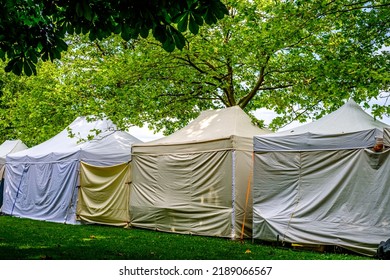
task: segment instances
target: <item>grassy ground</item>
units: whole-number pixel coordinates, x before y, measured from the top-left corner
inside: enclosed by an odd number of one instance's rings
[[[69,225],[24,219],[6,216],[0,216],[0,259],[9,260],[53,259],[58,260],[362,260],[371,258],[349,254],[323,253],[290,249],[257,244],[250,240],[244,241],[234,241],[221,238],[184,235],[167,233],[138,229],[128,229],[95,225]]]

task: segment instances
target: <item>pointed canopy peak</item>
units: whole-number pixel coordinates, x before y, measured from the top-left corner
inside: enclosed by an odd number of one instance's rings
[[[2,144],[0,146],[0,158],[5,158],[7,154],[13,153],[16,152],[27,149],[27,146],[20,140],[7,140]]]
[[[232,136],[246,137],[250,138],[255,135],[259,135],[269,133],[270,131],[261,129],[253,124],[249,116],[238,106],[235,106],[222,109],[204,111],[195,119],[185,127],[166,137],[151,142],[149,143],[162,144],[168,144],[187,142],[199,142],[217,139],[226,139]]]
[[[341,134],[373,129],[376,128],[381,129],[390,126],[375,119],[361,108],[355,101],[351,99],[337,110],[313,122],[288,130],[275,133],[278,135],[290,135],[306,133],[321,134]]]
[[[22,157],[26,155],[33,156],[40,156],[45,155],[51,152],[56,153],[63,153],[63,154],[78,150],[85,144],[87,140],[107,131],[115,130],[115,126],[110,119],[101,119],[94,117],[89,117],[83,116],[81,117],[77,117],[75,120],[59,133],[51,138],[37,145],[25,150],[23,150],[12,155],[14,157]]]

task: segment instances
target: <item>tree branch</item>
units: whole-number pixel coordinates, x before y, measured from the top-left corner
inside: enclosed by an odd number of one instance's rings
[[[267,66],[270,59],[270,55],[266,55],[266,60],[263,66],[261,67],[256,84],[255,85],[252,89],[247,95],[240,99],[238,103],[241,108],[245,108],[246,106],[250,101],[256,94],[259,89],[263,83],[264,81],[265,75],[265,71]]]

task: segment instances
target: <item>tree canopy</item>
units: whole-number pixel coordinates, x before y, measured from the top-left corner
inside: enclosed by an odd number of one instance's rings
[[[5,68],[7,72],[11,71],[18,75],[23,72],[29,76],[36,73],[36,65],[38,59],[49,60],[60,59],[62,52],[67,50],[68,45],[64,37],[68,34],[88,34],[90,40],[103,39],[108,37],[112,34],[120,34],[123,39],[127,41],[141,37],[147,38],[150,31],[157,40],[161,42],[164,49],[172,52],[176,47],[180,49],[184,48],[185,40],[182,32],[189,31],[196,34],[204,23],[213,24],[227,13],[226,7],[218,0],[172,0],[168,1],[152,0],[139,1],[135,0],[119,0],[115,1],[95,0],[6,0],[1,3],[0,16],[0,58],[9,60]]]
[[[390,17],[390,1],[329,0],[281,1],[263,0],[259,1],[232,0],[223,2],[230,13],[215,24],[199,29],[197,35],[184,30],[185,44],[181,50],[164,51],[159,41],[153,36],[127,41],[117,36],[91,41],[88,34],[65,37],[70,48],[56,64],[38,63],[39,70],[36,77],[17,77],[3,72],[3,96],[0,100],[0,106],[7,107],[4,117],[8,135],[16,135],[18,131],[34,142],[33,128],[53,133],[48,120],[56,115],[58,126],[70,122],[77,116],[83,114],[105,114],[122,127],[147,123],[155,130],[163,130],[167,134],[185,125],[203,110],[238,105],[249,113],[261,108],[267,108],[280,115],[270,124],[270,128],[275,130],[294,120],[303,121],[319,117],[337,108],[350,98],[365,106],[369,100],[388,94],[390,85],[390,55],[389,51]],[[376,106],[373,112],[375,116],[390,115],[390,106]],[[30,121],[25,130],[22,126],[26,119]],[[259,125],[263,125],[262,121],[254,118]],[[0,124],[0,131],[4,131]]]

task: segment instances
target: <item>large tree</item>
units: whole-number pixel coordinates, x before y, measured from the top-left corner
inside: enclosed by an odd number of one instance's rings
[[[133,0],[119,0],[115,1],[97,0],[5,0],[0,3],[0,58],[9,60],[5,69],[19,75],[23,72],[27,75],[36,74],[36,65],[38,59],[47,60],[61,59],[61,52],[67,50],[67,43],[64,39],[67,34],[89,34],[90,40],[107,38],[112,34],[120,34],[124,40],[136,39],[141,36],[146,38],[151,30],[153,36],[162,43],[163,48],[169,52],[176,48],[182,49],[185,41],[181,32],[188,30],[181,27],[188,26],[191,33],[197,33],[203,23],[213,24],[227,13],[226,7],[218,0],[147,0],[143,1]],[[176,25],[180,27],[178,32]]]
[[[129,124],[141,124],[147,121],[152,128],[169,133],[186,124],[202,110],[237,105],[250,112],[260,108],[268,108],[281,115],[271,123],[271,128],[276,129],[293,120],[305,121],[309,118],[318,117],[337,108],[351,97],[364,106],[370,100],[389,90],[390,76],[389,51],[385,48],[389,46],[390,1],[318,1],[254,1],[234,0],[224,2],[229,9],[229,15],[211,27],[201,29],[197,36],[186,32],[186,43],[182,51],[176,50],[169,53],[162,49],[159,42],[152,38],[129,41],[125,43],[119,38],[113,37],[93,42],[81,36],[67,38],[70,49],[53,71],[43,71],[47,73],[57,73],[52,85],[58,87],[58,93],[73,106],[64,106],[71,115],[103,112],[123,127]],[[375,108],[374,115],[390,114],[389,105]],[[37,87],[34,107],[39,108],[39,91]],[[189,27],[184,24],[178,30],[184,30]],[[32,94],[25,90],[24,97]],[[63,102],[58,98],[58,107]]]
[[[368,101],[389,90],[390,80],[389,47],[390,21],[390,1],[365,1],[347,0],[321,1],[317,0],[293,1],[257,1],[234,0],[225,2],[230,14],[213,27],[200,30],[198,37],[187,33],[185,46],[182,51],[163,53],[154,40],[143,40],[138,42],[115,58],[118,76],[110,76],[120,86],[111,88],[114,97],[106,102],[107,113],[114,112],[114,107],[109,108],[110,100],[115,100],[114,104],[129,102],[143,106],[143,117],[158,129],[165,128],[169,133],[187,123],[195,114],[204,109],[237,105],[249,112],[261,108],[268,108],[281,115],[271,123],[271,128],[275,129],[293,120],[305,121],[309,117],[318,117],[337,108],[350,98],[366,106]],[[374,108],[374,115],[390,114],[389,106]],[[115,95],[116,90],[123,93],[119,96]]]

